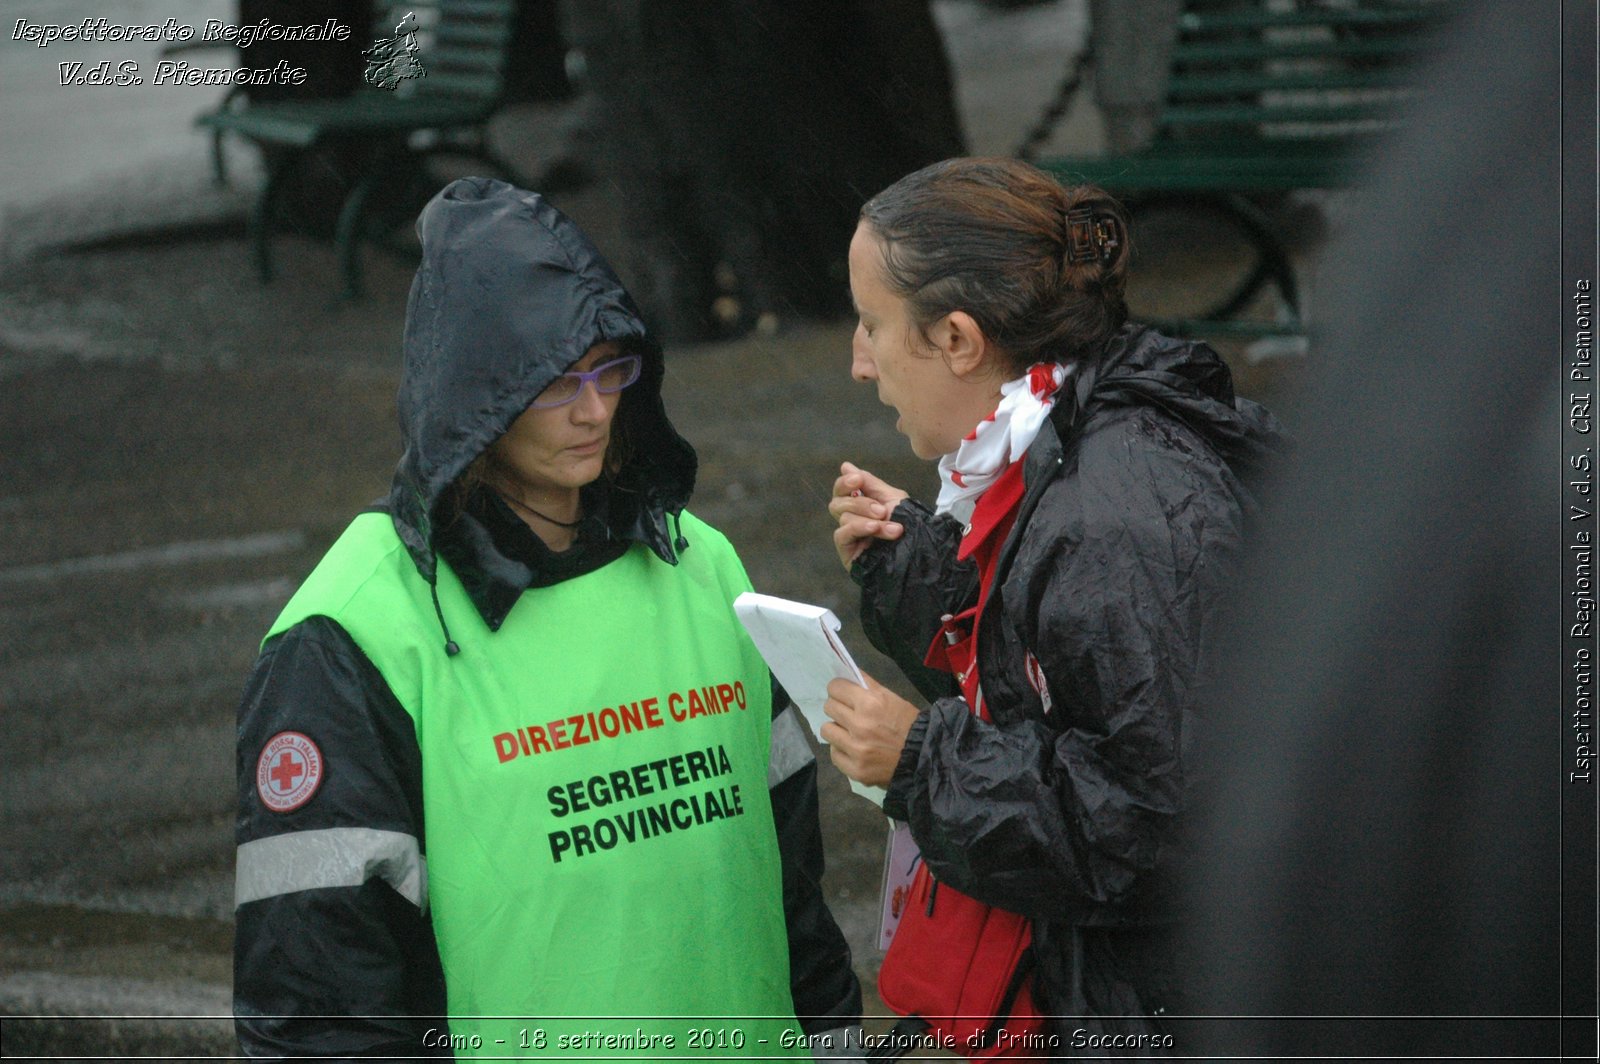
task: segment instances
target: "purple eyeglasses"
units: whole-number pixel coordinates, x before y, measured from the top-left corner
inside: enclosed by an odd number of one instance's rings
[[[640,376],[642,361],[639,355],[628,355],[599,365],[591,371],[569,371],[555,378],[530,405],[535,408],[551,408],[568,404],[577,398],[586,382],[593,383],[600,394],[614,394],[636,382]]]

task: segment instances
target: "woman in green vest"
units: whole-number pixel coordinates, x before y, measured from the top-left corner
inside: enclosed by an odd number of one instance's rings
[[[267,635],[240,709],[235,1010],[240,1041],[250,1056],[446,1055],[629,1057],[811,1055],[812,1044],[838,1048],[859,1032],[860,997],[847,946],[821,896],[815,765],[798,724],[730,609],[749,581],[726,539],[686,511],[696,455],[669,423],[661,398],[663,360],[626,291],[581,231],[540,197],[488,179],[463,179],[442,190],[418,220],[424,255],[408,301],[400,414],[405,446],[387,498],[356,518],[295,595]]]

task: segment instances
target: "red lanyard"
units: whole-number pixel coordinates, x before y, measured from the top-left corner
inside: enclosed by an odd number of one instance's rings
[[[979,619],[991,591],[1000,550],[1014,523],[1023,492],[1022,461],[1018,460],[1006,469],[979,499],[958,548],[957,560],[971,560],[977,565],[980,589],[977,604],[959,613],[943,617],[941,628],[927,654],[924,664],[955,674],[969,707],[985,720],[989,719],[987,709],[982,703],[977,664],[977,631]]]

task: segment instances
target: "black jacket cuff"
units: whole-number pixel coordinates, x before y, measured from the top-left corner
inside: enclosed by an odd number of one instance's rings
[[[904,822],[909,819],[909,803],[916,784],[922,749],[929,721],[929,714],[925,709],[914,720],[908,733],[895,770],[885,794],[882,808],[885,814],[893,820]]]

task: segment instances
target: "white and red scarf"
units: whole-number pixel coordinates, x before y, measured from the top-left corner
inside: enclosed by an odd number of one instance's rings
[[[1053,363],[1037,363],[1025,375],[1000,386],[1002,398],[996,409],[963,438],[957,449],[939,460],[940,488],[935,513],[948,513],[963,524],[969,523],[978,498],[1009,465],[1024,455],[1051,411],[1059,391],[1072,372],[1073,366]]]

